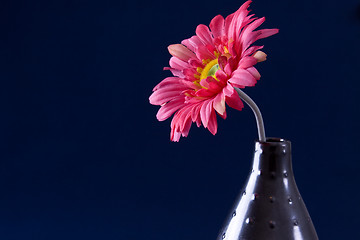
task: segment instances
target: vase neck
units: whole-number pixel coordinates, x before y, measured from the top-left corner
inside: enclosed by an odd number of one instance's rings
[[[255,147],[255,152],[253,162],[253,171],[258,171],[259,174],[264,174],[268,175],[273,178],[280,174],[292,174],[291,151],[291,142],[286,140],[274,138],[268,138],[266,142],[256,142]]]

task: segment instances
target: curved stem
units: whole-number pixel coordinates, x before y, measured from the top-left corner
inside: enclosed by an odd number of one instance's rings
[[[266,142],[265,131],[263,119],[261,113],[259,109],[253,100],[246,94],[243,91],[236,87],[234,87],[238,94],[241,99],[248,104],[248,105],[252,110],[254,112],[257,124],[259,139],[260,142]]]

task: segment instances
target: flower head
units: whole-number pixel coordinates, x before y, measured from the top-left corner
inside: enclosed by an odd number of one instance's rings
[[[149,99],[151,104],[161,106],[157,114],[157,119],[162,122],[174,114],[171,124],[171,141],[179,141],[180,137],[188,135],[192,122],[196,122],[198,128],[202,125],[215,135],[217,131],[217,124],[216,113],[226,119],[226,104],[230,107],[239,110],[243,109],[243,104],[233,87],[241,88],[254,86],[260,78],[260,74],[253,65],[266,59],[266,54],[261,51],[262,46],[251,46],[255,41],[276,34],[279,29],[265,29],[255,30],[264,22],[265,18],[257,18],[249,14],[248,7],[252,1],[247,1],[234,13],[224,18],[219,14],[211,20],[209,27],[201,24],[196,27],[196,35],[184,40],[179,44],[169,45],[168,50],[172,56],[169,63],[170,67],[164,69],[171,71],[174,76],[166,78],[153,88],[153,92]]]

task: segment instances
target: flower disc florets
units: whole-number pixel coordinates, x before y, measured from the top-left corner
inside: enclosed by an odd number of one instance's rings
[[[175,113],[171,123],[171,141],[179,141],[181,136],[187,137],[192,122],[196,122],[198,127],[202,125],[209,130],[212,134],[216,134],[217,128],[216,111],[224,120],[226,116],[225,103],[230,107],[240,110],[243,108],[243,104],[233,87],[242,88],[255,85],[260,76],[254,65],[266,59],[266,54],[259,51],[263,46],[251,46],[256,40],[270,36],[277,33],[278,29],[263,29],[255,31],[265,20],[265,18],[256,18],[249,14],[248,7],[251,1],[247,1],[234,13],[230,15],[225,19],[220,15],[213,18],[210,24],[210,29],[204,25],[198,25],[196,29],[196,35],[184,40],[179,44],[169,45],[168,50],[172,56],[169,63],[170,67],[164,69],[171,71],[174,76],[166,78],[155,87],[149,99],[151,104],[162,106],[157,113],[158,120],[163,121]]]

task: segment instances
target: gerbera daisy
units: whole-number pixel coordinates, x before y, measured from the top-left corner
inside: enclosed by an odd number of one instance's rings
[[[224,18],[219,14],[211,20],[209,27],[201,24],[196,27],[196,35],[184,40],[179,44],[169,45],[168,50],[172,56],[169,63],[170,67],[164,69],[171,71],[174,76],[166,78],[155,87],[149,99],[151,104],[161,106],[156,116],[159,121],[163,121],[174,114],[171,124],[171,141],[179,141],[181,136],[186,137],[189,132],[192,122],[196,122],[198,128],[202,125],[215,135],[217,131],[217,124],[216,113],[225,119],[226,115],[225,103],[230,107],[239,110],[243,109],[243,104],[234,87],[241,88],[252,86],[260,79],[260,75],[254,66],[258,62],[264,61],[267,55],[260,50],[263,46],[251,46],[256,40],[268,37],[277,33],[279,29],[267,29],[255,30],[265,21],[264,17],[259,19],[249,14],[248,7],[252,1],[247,1],[234,13]]]

